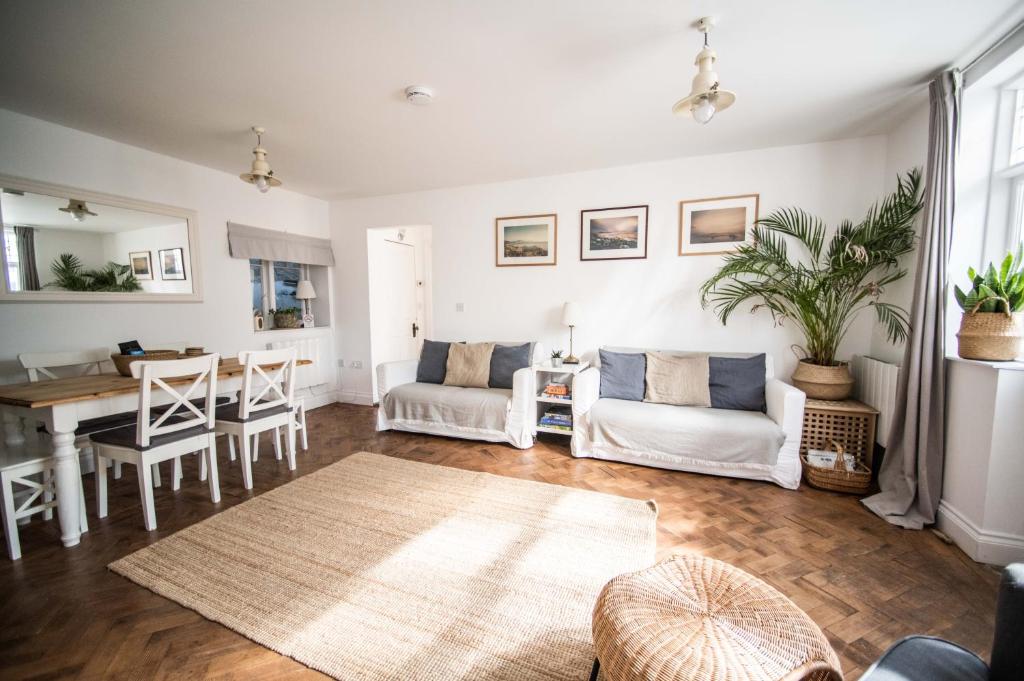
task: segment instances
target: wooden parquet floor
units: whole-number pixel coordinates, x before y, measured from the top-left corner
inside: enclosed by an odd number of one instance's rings
[[[24,558],[14,564],[0,557],[0,679],[308,679],[325,677],[106,570],[106,564],[225,508],[361,450],[456,467],[658,501],[658,557],[688,550],[731,562],[769,582],[800,605],[823,628],[839,654],[847,679],[856,679],[891,642],[915,632],[947,637],[987,657],[992,633],[998,572],[973,561],[929,532],[906,531],[890,526],[869,513],[853,498],[803,488],[794,492],[763,483],[682,473],[571,457],[566,438],[545,435],[532,450],[520,451],[509,446],[399,433],[374,433],[372,408],[337,404],[309,412],[310,451],[301,453],[296,473],[274,459],[267,441],[254,468],[255,492],[242,489],[239,467],[220,452],[222,503],[211,505],[205,483],[198,482],[194,456],[185,461],[183,488],[176,494],[169,489],[169,465],[165,463],[164,486],[156,491],[158,531],[144,531],[134,471],[129,467],[122,481],[111,481],[108,519],[95,519],[91,475],[85,478],[91,529],[76,549],[61,549],[56,522],[34,521],[21,529]]]

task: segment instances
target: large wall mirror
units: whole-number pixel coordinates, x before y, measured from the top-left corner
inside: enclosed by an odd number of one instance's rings
[[[5,301],[161,301],[174,302],[202,300],[195,213],[189,210],[0,175],[0,220],[3,230],[3,287],[0,298]]]

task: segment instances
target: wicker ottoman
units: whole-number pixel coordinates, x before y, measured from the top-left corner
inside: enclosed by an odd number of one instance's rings
[[[767,681],[842,681],[838,658],[819,627],[795,604],[766,583],[727,563],[694,555],[679,555],[645,570],[617,576],[603,588],[593,614],[593,635],[597,656],[592,679],[597,677],[599,667],[603,681],[702,681],[706,680]]]

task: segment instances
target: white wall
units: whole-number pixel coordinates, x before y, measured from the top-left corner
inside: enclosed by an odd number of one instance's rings
[[[884,136],[691,158],[525,180],[331,203],[331,232],[339,262],[336,275],[338,357],[345,357],[342,399],[364,402],[371,399],[369,309],[367,281],[367,228],[428,223],[433,229],[433,304],[435,338],[453,340],[537,340],[549,347],[568,347],[568,332],[559,324],[561,306],[566,299],[583,302],[588,320],[577,328],[577,352],[606,345],[723,350],[764,350],[773,354],[784,377],[796,363],[789,346],[801,340],[793,328],[774,328],[766,313],[737,312],[726,329],[698,303],[698,287],[722,263],[719,256],[677,257],[678,200],[759,192],[762,215],[778,207],[796,205],[817,214],[833,225],[843,218],[859,218],[887,186]],[[647,260],[588,262],[579,261],[580,210],[649,203],[649,255]],[[554,267],[495,268],[495,217],[549,212],[558,213],[558,265]],[[841,351],[843,357],[868,351],[874,322],[865,314],[854,327]],[[351,369],[352,361],[362,361],[363,369]],[[464,303],[464,312],[456,312],[456,303]]]
[[[50,269],[53,262],[63,253],[72,253],[79,258],[84,269],[102,268],[107,262],[103,244],[103,234],[95,232],[47,228],[36,228],[34,236],[35,257],[40,284],[44,286],[55,279]]]
[[[929,114],[927,101],[910,113],[905,120],[886,136],[886,150],[884,182],[884,191],[891,192],[896,188],[897,177],[918,166],[923,173],[926,161]],[[907,270],[907,277],[887,287],[884,300],[901,306],[909,312],[913,291],[913,284],[917,266],[918,250],[904,257],[903,265]],[[887,340],[884,328],[876,319],[873,325],[870,345],[868,351],[871,356],[891,363],[902,364],[904,344],[894,345]],[[921,216],[916,219],[916,229],[920,235]]]
[[[0,109],[1,173],[197,210],[200,253],[204,300],[198,303],[0,303],[0,328],[4,337],[0,349],[0,374],[9,380],[23,376],[16,363],[17,354],[26,350],[45,351],[110,345],[137,337],[143,344],[180,339],[230,356],[242,349],[260,349],[272,340],[294,337],[330,335],[331,330],[316,329],[255,333],[252,326],[251,299],[247,260],[229,258],[225,223],[232,221],[319,237],[329,236],[328,203],[279,188],[262,195],[235,176]],[[240,169],[248,163],[248,146],[239,146]]]
[[[103,242],[107,260],[130,265],[129,254],[133,252],[150,252],[152,279],[138,281],[145,292],[153,293],[191,293],[193,277],[190,262],[190,250],[188,244],[187,224],[183,222],[104,234]],[[163,280],[159,250],[181,248],[185,275],[185,280]]]

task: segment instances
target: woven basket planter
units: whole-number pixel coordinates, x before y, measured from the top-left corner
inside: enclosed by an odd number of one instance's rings
[[[824,400],[843,400],[849,397],[854,383],[853,378],[846,363],[841,363],[836,366],[826,366],[814,364],[806,360],[800,360],[797,367],[792,376],[792,383],[805,393],[808,398]]]
[[[131,375],[130,365],[134,362],[141,361],[149,361],[172,360],[179,358],[179,353],[174,350],[150,350],[145,352],[144,355],[132,355],[112,354],[111,358],[118,372],[123,376],[130,377]]]
[[[961,358],[1000,361],[1011,361],[1024,354],[1024,315],[1017,313],[1010,315],[1000,312],[979,312],[971,314],[965,312],[962,317],[958,338],[958,353]]]
[[[276,313],[273,317],[275,328],[298,328],[301,324],[301,320],[300,316],[290,313],[284,314]]]

